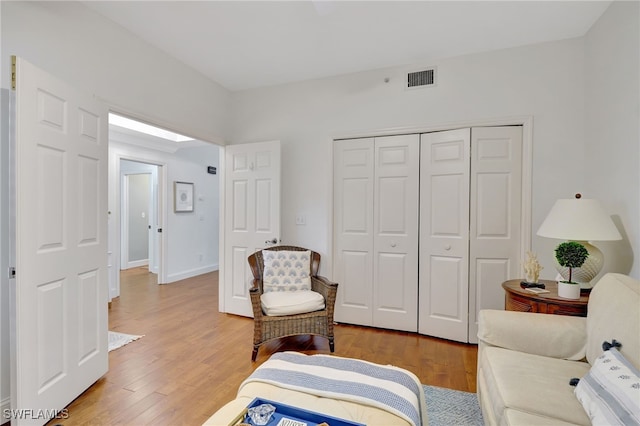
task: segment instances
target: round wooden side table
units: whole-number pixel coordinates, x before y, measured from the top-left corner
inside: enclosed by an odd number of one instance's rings
[[[556,281],[546,280],[539,281],[544,284],[549,293],[542,293],[538,294],[528,291],[519,284],[524,280],[520,279],[505,281],[502,285],[505,291],[505,309],[509,311],[516,311],[576,316],[581,316],[585,317],[587,314],[587,306],[589,297],[589,293],[581,293],[580,299],[576,300],[559,297],[557,292],[558,286]]]

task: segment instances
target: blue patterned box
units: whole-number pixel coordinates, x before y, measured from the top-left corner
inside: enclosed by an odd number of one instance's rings
[[[270,404],[277,408],[273,416],[266,426],[278,426],[282,420],[281,426],[298,426],[302,424],[309,426],[316,426],[323,423],[326,423],[331,426],[366,426],[364,424],[337,418],[332,416],[295,407],[269,400],[260,398],[256,398],[246,407],[249,408],[264,404]],[[245,423],[253,425],[247,414],[244,420]]]

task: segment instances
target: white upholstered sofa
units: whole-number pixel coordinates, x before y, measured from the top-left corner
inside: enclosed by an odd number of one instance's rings
[[[624,275],[611,273],[603,276],[592,290],[588,304],[588,314],[586,318],[507,311],[485,310],[480,312],[478,337],[479,343],[477,387],[485,424],[496,425],[565,425],[569,424],[590,425],[591,420],[569,383],[572,378],[583,378],[591,369],[596,359],[603,354],[602,342],[610,342],[614,339],[621,343],[619,351],[636,369],[640,368],[640,281]],[[634,402],[640,404],[640,398]]]

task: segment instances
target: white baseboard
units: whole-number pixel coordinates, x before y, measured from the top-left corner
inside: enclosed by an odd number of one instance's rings
[[[215,271],[219,269],[219,264],[213,264],[202,267],[185,271],[180,272],[175,274],[169,274],[167,277],[167,281],[162,284],[167,284],[189,278],[203,274]]]
[[[146,266],[150,265],[148,259],[142,259],[144,260],[132,261],[128,262],[124,267],[123,269],[128,269]]]

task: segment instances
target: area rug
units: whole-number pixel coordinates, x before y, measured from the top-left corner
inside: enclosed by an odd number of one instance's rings
[[[108,351],[112,351],[140,338],[144,336],[136,335],[132,335],[121,333],[109,331],[108,334]]]
[[[433,386],[423,385],[425,393],[427,409],[428,421],[430,426],[471,425],[476,425],[480,426],[484,424],[480,407],[475,393],[464,392]]]

